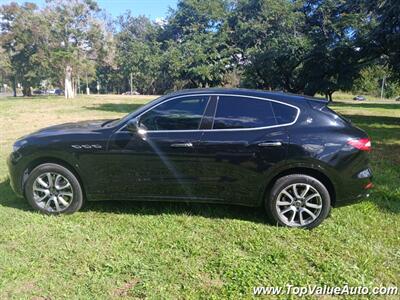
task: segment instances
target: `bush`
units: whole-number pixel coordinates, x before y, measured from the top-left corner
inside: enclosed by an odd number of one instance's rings
[[[361,71],[360,76],[354,83],[352,92],[356,94],[366,94],[379,97],[381,95],[382,81],[385,77],[384,98],[391,98],[400,95],[400,82],[394,78],[388,68],[380,65],[376,65],[374,66],[370,66],[365,68]]]

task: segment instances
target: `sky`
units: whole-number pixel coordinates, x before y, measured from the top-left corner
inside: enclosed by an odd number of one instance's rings
[[[106,10],[110,14],[114,17],[124,13],[127,10],[131,10],[133,16],[144,15],[148,17],[153,20],[166,17],[169,7],[176,8],[177,0],[97,0],[97,2],[101,8]],[[22,3],[27,2],[31,2],[35,3],[39,6],[43,6],[46,0],[0,0],[0,5],[5,4],[12,2]]]

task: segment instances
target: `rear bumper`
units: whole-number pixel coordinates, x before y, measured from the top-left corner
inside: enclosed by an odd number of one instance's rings
[[[349,205],[357,203],[362,201],[366,199],[370,196],[370,192],[369,190],[367,191],[363,191],[357,195],[355,195],[349,198],[338,200],[335,203],[334,207],[340,207]]]
[[[373,185],[372,181],[373,177],[370,167],[356,173],[352,178],[342,180],[341,186],[336,187],[337,191],[336,196],[336,200],[334,206],[337,207],[343,206],[359,202],[369,197]]]

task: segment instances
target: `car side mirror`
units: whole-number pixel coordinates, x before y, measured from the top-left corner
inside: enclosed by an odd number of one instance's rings
[[[137,132],[139,126],[138,121],[136,118],[134,119],[132,119],[127,122],[126,128],[129,132],[133,133]]]
[[[146,129],[142,128],[138,119],[134,118],[134,119],[128,121],[126,128],[129,132],[134,133],[140,133],[138,134],[142,135],[146,133]]]

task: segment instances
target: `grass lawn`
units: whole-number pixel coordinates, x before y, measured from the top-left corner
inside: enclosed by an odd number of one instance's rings
[[[33,212],[25,201],[16,197],[9,186],[5,161],[15,139],[43,127],[59,123],[88,119],[120,117],[148,101],[149,97],[91,96],[67,101],[60,97],[10,98],[0,99],[0,299],[63,299],[164,298],[173,299],[186,298],[251,298],[253,286],[285,286],[289,283],[297,286],[311,284],[341,286],[347,283],[351,286],[400,286],[400,105],[393,102],[356,103],[352,101],[341,100],[331,107],[349,117],[372,137],[374,149],[371,155],[376,187],[369,199],[355,205],[334,209],[330,217],[317,229],[310,231],[274,227],[267,224],[261,209],[226,206],[191,204],[117,202],[89,203],[78,213],[66,216],[50,217]]]

